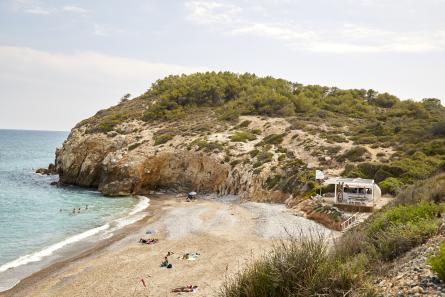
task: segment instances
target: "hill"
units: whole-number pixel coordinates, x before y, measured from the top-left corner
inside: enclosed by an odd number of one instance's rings
[[[105,194],[114,195],[140,194],[155,189],[192,190],[239,194],[248,199],[281,201],[300,199],[310,195],[318,189],[314,181],[314,168],[322,169],[330,173],[376,179],[384,192],[395,194],[406,185],[431,176],[443,168],[445,160],[445,109],[438,99],[429,98],[418,101],[408,100],[402,101],[392,95],[371,90],[345,90],[315,85],[304,85],[270,77],[259,77],[253,74],[238,74],[227,72],[210,72],[176,76],[169,76],[154,83],[146,93],[132,100],[124,99],[117,105],[99,112],[94,116],[79,123],[72,131],[62,149],[57,152],[56,165],[63,183],[96,186]]]

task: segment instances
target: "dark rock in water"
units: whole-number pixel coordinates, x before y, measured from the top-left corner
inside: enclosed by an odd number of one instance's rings
[[[55,182],[51,182],[50,185],[54,186],[55,184],[57,187],[58,183],[59,182],[53,181]]]
[[[50,163],[52,164],[49,164],[48,168],[40,168],[36,170],[36,173],[39,174],[46,175],[50,175],[57,174],[56,168],[54,164]]]
[[[49,175],[49,173],[47,168],[40,168],[36,170],[36,173],[39,174],[45,175]]]
[[[51,163],[48,165],[48,170],[50,173],[51,174],[57,174],[56,168],[55,164]]]

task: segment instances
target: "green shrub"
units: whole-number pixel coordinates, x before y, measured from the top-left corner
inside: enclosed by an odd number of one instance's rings
[[[346,262],[328,254],[327,249],[327,242],[321,237],[314,236],[297,240],[293,239],[288,243],[283,242],[275,247],[271,252],[246,267],[244,271],[227,280],[218,296],[225,297],[283,297],[300,296],[304,297],[315,296],[346,296],[353,290],[365,285],[366,276],[363,270],[364,261],[358,257]]]
[[[246,131],[238,131],[234,133],[230,138],[232,142],[243,142],[252,141],[256,139],[257,138],[256,135]]]
[[[246,128],[250,125],[251,121],[249,120],[245,120],[239,124],[238,127],[239,128]]]
[[[431,220],[425,220],[415,224],[399,225],[393,227],[385,231],[374,234],[372,242],[382,260],[389,261],[394,259],[415,247],[426,242],[426,241],[438,231],[438,223]]]
[[[373,99],[370,100],[371,103],[376,105],[380,107],[389,108],[391,107],[400,101],[396,96],[391,95],[387,93],[379,94],[379,95]]]
[[[389,177],[379,183],[379,187],[381,188],[383,194],[387,193],[393,195],[397,195],[398,193],[401,189],[403,185],[403,183],[398,179],[393,177]]]
[[[432,134],[436,136],[440,136],[444,137],[445,135],[445,121],[444,121],[437,123],[433,125],[432,130]]]
[[[375,248],[380,258],[386,261],[394,259],[414,247],[423,243],[430,237],[437,232],[439,226],[439,222],[437,218],[437,214],[443,212],[443,206],[427,202],[420,202],[409,205],[401,205],[390,208],[376,215],[368,224],[365,231],[368,238],[368,242]]]
[[[249,131],[251,131],[251,133],[258,135],[262,133],[261,129],[253,129]]]
[[[442,281],[445,281],[445,244],[443,243],[441,244],[440,244],[438,252],[434,256],[430,256],[428,259],[428,264],[432,266],[433,271],[437,274]]]
[[[265,137],[264,138],[258,145],[263,145],[267,144],[276,145],[281,144],[285,135],[284,133],[282,134],[271,134]]]
[[[352,162],[358,162],[363,161],[366,159],[364,157],[367,152],[368,154],[368,150],[364,147],[360,146],[356,146],[352,148],[339,157],[338,158],[339,161],[343,161],[347,159],[348,160]]]
[[[274,155],[270,152],[266,151],[262,151],[258,153],[256,157],[258,161],[260,161],[264,163],[269,162],[272,160],[273,156]]]
[[[264,150],[259,152],[258,153],[256,156],[257,161],[253,164],[254,169],[255,168],[260,166],[273,160],[273,153]]]
[[[156,132],[158,133],[154,134],[154,143],[155,147],[157,145],[163,144],[174,138],[175,134],[174,134],[171,132]]]
[[[217,151],[217,152],[225,150],[224,149],[224,144],[217,142],[208,141],[204,139],[196,139],[190,144],[192,145],[196,145],[198,146],[197,151],[202,150],[206,152],[210,152]]]
[[[251,151],[250,150],[249,154],[251,158],[253,158],[257,156],[260,151],[257,149],[255,149]]]
[[[137,142],[135,143],[134,143],[130,145],[129,144],[128,150],[130,150],[130,151],[135,149],[143,143]]]

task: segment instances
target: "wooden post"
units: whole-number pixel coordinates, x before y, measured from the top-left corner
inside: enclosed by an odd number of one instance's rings
[[[337,183],[335,183],[335,192],[334,190],[335,196],[335,203],[338,203],[337,198]]]

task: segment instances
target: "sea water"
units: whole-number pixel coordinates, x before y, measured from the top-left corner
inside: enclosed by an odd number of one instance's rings
[[[65,132],[31,131],[15,130],[0,130],[0,291],[11,287],[11,283],[19,280],[15,270],[25,276],[37,269],[36,263],[40,261],[48,263],[48,259],[58,251],[84,239],[99,234],[111,236],[111,231],[130,223],[141,218],[134,216],[148,205],[148,198],[143,201],[137,198],[126,197],[118,198],[106,198],[94,189],[87,189],[73,186],[59,187],[50,184],[57,180],[58,176],[43,176],[35,173],[35,169],[42,167],[47,167],[49,163],[54,162],[54,154],[56,147],[60,146],[69,134]],[[34,270],[23,268],[27,265],[34,265]],[[133,215],[133,221],[127,218]]]

